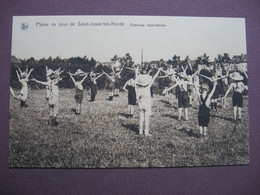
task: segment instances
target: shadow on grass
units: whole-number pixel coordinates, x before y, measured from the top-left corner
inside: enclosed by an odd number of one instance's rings
[[[171,108],[175,109],[176,111],[177,109],[177,107],[173,105],[174,104],[167,102],[169,101],[163,100],[159,100],[160,102],[165,103],[165,106]]]
[[[233,118],[229,118],[224,116],[220,116],[215,114],[214,116],[214,114],[210,116],[218,118],[223,119],[224,119],[224,120],[232,122],[233,120]]]
[[[131,130],[132,131],[136,133],[134,134],[138,134],[139,133],[139,129],[137,124],[123,124],[121,125],[127,129]]]
[[[128,118],[130,118],[130,115],[125,113],[120,113],[121,116]]]
[[[178,116],[167,114],[163,114],[160,116],[165,117],[167,117],[172,118],[178,120]]]
[[[185,127],[181,127],[183,128],[177,129],[178,131],[183,133],[189,136],[190,137],[199,138],[200,137],[199,134],[195,133],[192,129],[186,129]]]

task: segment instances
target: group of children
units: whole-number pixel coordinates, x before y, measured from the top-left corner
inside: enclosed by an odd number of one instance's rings
[[[194,97],[198,97],[199,103],[198,121],[201,136],[207,136],[207,130],[210,119],[210,108],[217,107],[217,100],[219,97],[219,92],[215,93],[220,85],[219,80],[228,78],[233,80],[222,99],[224,101],[231,90],[234,91],[232,99],[234,110],[234,120],[241,120],[241,110],[243,102],[242,93],[244,89],[249,89],[242,83],[243,77],[238,71],[236,71],[230,74],[228,70],[224,76],[221,71],[215,71],[215,74],[211,78],[200,73],[203,68],[199,67],[198,70],[191,75],[187,75],[186,72],[187,68],[178,73],[172,68],[165,70],[155,67],[157,70],[153,76],[150,75],[154,69],[140,69],[136,67],[133,68],[127,68],[134,71],[134,76],[124,84],[123,89],[128,92],[128,108],[130,117],[133,117],[134,111],[134,106],[137,104],[139,108],[140,121],[139,122],[139,134],[143,134],[146,136],[151,136],[149,129],[150,118],[152,106],[151,88],[156,78],[157,79],[168,77],[171,81],[172,86],[164,90],[162,94],[166,94],[174,88],[178,89],[177,97],[178,111],[178,119],[181,120],[183,109],[185,113],[185,120],[189,120],[189,116],[188,109],[192,100],[192,96],[189,89],[193,89]],[[100,73],[94,73],[93,71],[86,73],[79,69],[73,74],[69,72],[68,73],[75,86],[75,96],[74,96],[76,105],[75,114],[78,115],[81,113],[81,106],[83,98],[83,81],[89,76],[91,83],[90,87],[91,97],[90,101],[94,102],[97,92],[97,80],[104,75],[108,77],[111,81],[111,91],[108,99],[113,100],[114,95],[119,94],[119,86],[116,86],[116,79],[121,77],[121,73],[124,67],[120,68],[117,67],[116,69],[112,68],[112,74],[110,75],[103,71]],[[47,92],[46,97],[50,111],[49,122],[51,126],[58,126],[57,117],[59,106],[59,92],[58,83],[63,79],[59,76],[64,72],[59,69],[54,71],[46,67],[46,82],[30,79],[45,86]],[[19,72],[17,72],[18,79],[22,86],[19,97],[15,95],[12,89],[10,90],[14,97],[21,100],[21,108],[26,107],[27,106],[25,102],[28,96],[28,85],[29,77],[33,69],[28,72],[28,67],[24,73],[18,68]],[[204,78],[203,82],[200,82],[200,77]],[[213,87],[210,91],[210,84],[211,82]],[[160,72],[165,74],[159,77]],[[206,78],[209,82],[205,82]]]

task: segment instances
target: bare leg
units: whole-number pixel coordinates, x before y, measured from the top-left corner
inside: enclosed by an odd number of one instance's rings
[[[145,134],[144,132],[145,136],[152,136],[149,132],[149,121],[150,115],[146,113],[145,114]]]
[[[200,135],[203,135],[203,127],[201,126],[199,126],[200,130]]]
[[[185,119],[188,120],[189,120],[188,109],[188,108],[183,109],[185,110]]]
[[[181,120],[182,114],[182,112],[183,108],[178,108],[178,120]]]
[[[140,111],[140,115],[139,128],[139,133],[140,135],[143,134],[143,130],[144,116],[144,111]]]
[[[207,134],[207,127],[203,127],[204,131],[204,136],[208,135]]]
[[[237,106],[234,106],[233,110],[234,114],[234,120],[238,119],[237,118]]]
[[[241,115],[242,111],[242,108],[240,107],[238,107],[238,118],[240,121],[242,117],[242,113]]]

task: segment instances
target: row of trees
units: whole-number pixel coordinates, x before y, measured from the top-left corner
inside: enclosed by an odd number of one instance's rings
[[[35,60],[32,56],[30,59],[16,60],[12,60],[11,67],[11,86],[15,89],[19,89],[21,87],[16,74],[17,67],[18,65],[23,72],[26,68],[27,65],[29,69],[33,68],[34,70],[29,78],[34,78],[41,81],[46,81],[46,72],[45,68],[47,66],[53,70],[60,68],[65,71],[62,75],[63,79],[60,83],[60,88],[73,88],[74,86],[69,76],[66,72],[70,72],[74,73],[78,68],[85,72],[89,72],[93,70],[95,72],[102,72],[102,70],[108,73],[112,73],[111,64],[119,60],[122,66],[127,67],[133,67],[135,63],[132,59],[131,55],[128,53],[124,56],[120,57],[116,55],[112,58],[110,64],[103,64],[97,61],[93,58],[87,58],[87,56],[81,57],[72,57],[68,59],[62,59],[59,57],[53,58],[49,57],[48,59],[43,58],[39,60]],[[222,66],[223,63],[230,63],[231,60],[228,54],[220,55],[214,60],[215,63],[210,62],[209,57],[204,53],[203,55],[198,57],[193,64],[191,71],[190,67],[187,71],[187,74],[191,74],[197,70],[199,64],[204,64],[207,66],[216,66],[217,62]],[[161,59],[153,64],[166,70],[170,66],[177,69],[178,72],[182,71],[181,66],[188,66],[189,56],[187,56],[184,60],[180,60],[180,56],[175,55],[167,61]],[[124,68],[121,74],[122,78],[118,84],[122,87],[127,80],[134,76],[134,72],[128,69]],[[109,87],[110,80],[104,76],[98,80],[98,85],[99,89],[104,89]],[[169,82],[167,80],[160,80],[156,83],[161,89],[168,85]],[[44,87],[34,82],[30,82],[29,85],[32,89],[40,89],[44,88]],[[152,68],[152,63],[143,63],[141,66],[148,69]],[[90,80],[88,78],[84,83],[84,88],[89,88],[90,84]],[[14,56],[11,57],[15,58]]]

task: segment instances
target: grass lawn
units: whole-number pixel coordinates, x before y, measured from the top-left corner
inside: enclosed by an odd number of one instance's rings
[[[230,165],[245,164],[249,163],[248,97],[244,96],[244,103],[242,111],[242,123],[232,123],[233,111],[230,96],[227,100],[227,105],[225,109],[219,108],[217,113],[211,111],[212,117],[209,126],[208,137],[204,139],[198,137],[199,132],[197,119],[198,109],[197,105],[190,108],[189,121],[178,121],[176,103],[168,104],[164,96],[155,95],[153,99],[153,113],[151,117],[150,132],[154,136],[148,137],[138,135],[139,114],[137,108],[133,118],[127,118],[127,93],[121,92],[119,97],[115,97],[113,101],[107,101],[109,91],[98,91],[95,102],[89,102],[89,96],[85,90],[81,115],[75,115],[73,111],[75,107],[74,94],[74,89],[60,89],[60,108],[57,120],[60,124],[56,127],[50,127],[48,124],[49,112],[44,90],[29,90],[28,108],[20,109],[20,102],[11,98],[10,103],[10,111],[11,115],[9,141],[9,167],[83,168],[105,168],[128,167],[166,167],[189,166]]]

